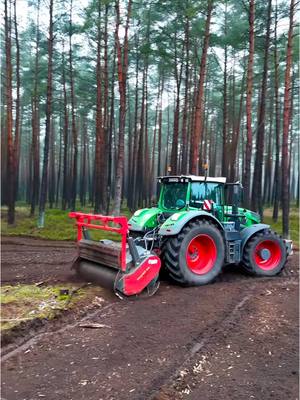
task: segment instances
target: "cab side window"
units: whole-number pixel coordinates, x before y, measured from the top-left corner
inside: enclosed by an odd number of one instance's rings
[[[193,182],[191,185],[191,189],[190,204],[192,207],[196,207],[198,208],[202,207],[203,201],[205,198],[205,190],[203,183],[197,182]]]
[[[222,204],[222,185],[215,183],[193,182],[191,186],[191,191],[190,204],[192,207],[196,207],[198,208],[202,207],[203,202],[205,199],[209,199],[213,200],[216,204]]]

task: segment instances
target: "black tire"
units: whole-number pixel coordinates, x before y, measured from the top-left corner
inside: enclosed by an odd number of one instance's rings
[[[242,261],[242,265],[245,270],[252,275],[261,276],[274,276],[280,273],[286,263],[287,257],[287,250],[284,242],[278,234],[270,230],[264,230],[259,232],[249,239],[244,248]],[[264,249],[265,247],[270,254],[269,258],[264,259],[260,254],[260,249]],[[264,256],[268,257],[268,253]]]
[[[182,285],[189,286],[198,286],[206,284],[213,281],[221,271],[224,261],[224,241],[221,233],[217,227],[208,221],[204,220],[201,221],[197,220],[188,223],[176,237],[172,237],[166,241],[163,252],[163,258],[165,266],[171,278]],[[215,255],[215,259],[208,272],[204,273],[196,273],[192,271],[188,265],[187,253],[192,240],[200,236],[198,235],[202,235],[214,243]]]

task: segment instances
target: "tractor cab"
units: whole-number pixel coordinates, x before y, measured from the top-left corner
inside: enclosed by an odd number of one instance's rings
[[[160,193],[158,203],[156,207],[148,208],[137,210],[129,221],[129,227],[132,232],[145,232],[165,223],[169,218],[181,218],[184,214],[192,212],[196,213],[203,212],[208,213],[214,217],[220,223],[234,222],[238,229],[261,222],[258,214],[240,207],[242,187],[239,183],[226,183],[226,177],[211,177],[188,175],[182,175],[180,176],[163,176],[158,178],[158,182],[160,187]]]
[[[204,202],[207,200],[212,204],[220,206],[224,203],[225,188],[226,178],[213,178],[198,176],[167,176],[158,178],[161,185],[158,207],[170,212],[178,210],[197,209],[202,209],[209,206],[209,204]]]

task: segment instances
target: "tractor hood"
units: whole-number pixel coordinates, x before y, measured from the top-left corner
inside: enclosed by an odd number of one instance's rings
[[[129,218],[128,224],[130,231],[133,231],[142,232],[149,229],[154,228],[155,228],[158,224],[157,218],[158,214],[162,214],[160,209],[156,207],[151,207],[153,208],[148,208],[137,210],[130,219]]]

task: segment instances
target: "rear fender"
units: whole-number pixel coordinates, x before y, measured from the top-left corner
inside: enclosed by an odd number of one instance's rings
[[[254,224],[249,227],[246,228],[241,231],[241,241],[242,239],[241,246],[241,254],[243,254],[243,250],[246,244],[250,238],[256,234],[256,233],[270,228],[270,225],[264,224]]]
[[[192,220],[201,218],[210,220],[220,227],[221,231],[224,229],[222,225],[218,219],[211,214],[207,212],[203,211],[180,211],[175,213],[165,221],[163,225],[160,228],[158,234],[162,236],[168,236],[177,235],[183,228],[186,224]]]

